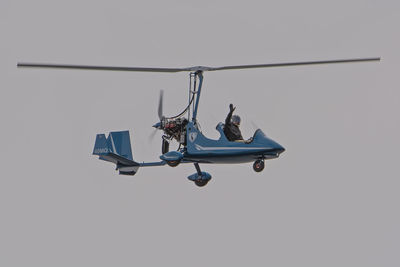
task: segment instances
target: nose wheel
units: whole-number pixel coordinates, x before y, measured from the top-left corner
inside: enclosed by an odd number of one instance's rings
[[[263,170],[265,166],[265,164],[263,160],[256,160],[253,165],[253,168],[255,172],[259,172],[263,171]]]

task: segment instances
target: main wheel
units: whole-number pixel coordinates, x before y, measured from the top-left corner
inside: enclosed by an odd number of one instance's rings
[[[255,172],[260,172],[264,169],[265,165],[263,160],[256,160],[253,165],[253,168]]]
[[[196,180],[194,181],[196,185],[200,187],[204,187],[206,184],[207,186],[208,180],[198,179],[200,180]]]
[[[167,164],[171,167],[175,167],[179,165],[180,161],[167,161]]]

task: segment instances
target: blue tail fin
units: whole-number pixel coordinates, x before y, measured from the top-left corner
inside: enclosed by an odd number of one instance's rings
[[[112,152],[109,148],[107,140],[104,134],[97,134],[94,148],[93,153],[93,155],[104,155],[109,153]]]
[[[137,162],[133,161],[133,159],[130,140],[129,131],[121,131],[117,132],[111,132],[107,139],[104,134],[97,134],[93,154],[98,155],[100,159],[114,163],[117,165],[117,170],[119,170],[120,174],[133,175],[137,172],[139,165]]]

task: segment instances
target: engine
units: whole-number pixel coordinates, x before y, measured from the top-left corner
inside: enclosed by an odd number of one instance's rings
[[[164,132],[166,138],[170,139],[174,139],[179,143],[185,145],[186,143],[186,126],[188,122],[189,121],[185,118],[179,117],[180,118],[172,119],[164,119],[162,123],[162,128]]]

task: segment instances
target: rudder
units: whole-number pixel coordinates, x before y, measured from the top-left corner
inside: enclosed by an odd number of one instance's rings
[[[117,132],[111,132],[109,136],[110,141],[109,141],[111,144],[113,149],[113,153],[117,154],[130,160],[134,160],[133,159],[130,140],[129,131],[121,131]]]

